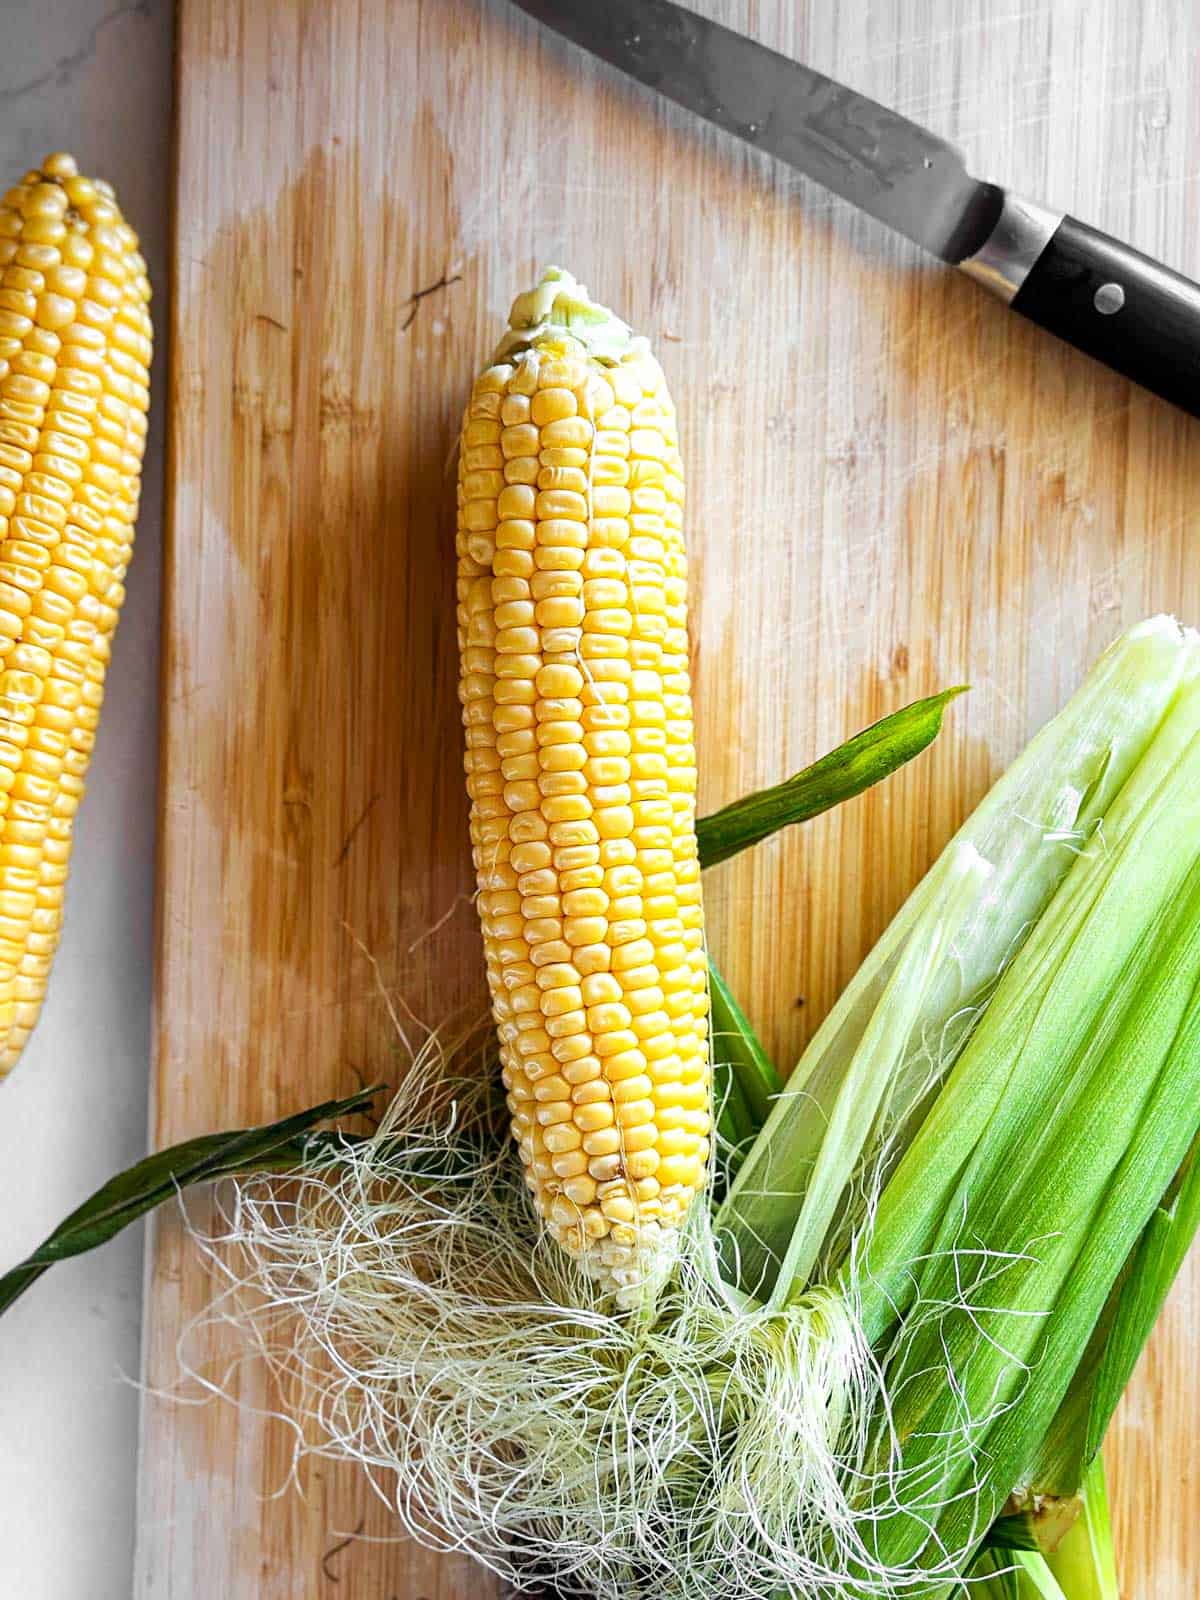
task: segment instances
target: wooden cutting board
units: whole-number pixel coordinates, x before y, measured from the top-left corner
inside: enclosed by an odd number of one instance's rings
[[[779,1062],[789,1064],[896,907],[967,810],[1121,627],[1158,608],[1200,620],[1200,427],[1044,337],[840,204],[551,41],[500,0],[182,0],[179,27],[179,161],[173,317],[156,1140],[271,1118],[397,1070],[401,1057],[380,986],[425,1024],[482,995],[460,772],[451,575],[451,451],[463,397],[514,296],[546,262],[563,263],[655,341],[676,393],[689,471],[703,807],[782,776],[882,713],[945,684],[971,682],[934,751],[876,793],[709,876],[712,947]],[[697,7],[936,125],[999,180],[1073,208],[1182,268],[1200,263],[1200,14],[1189,0],[917,0],[872,5],[697,0]],[[181,1381],[177,1342],[210,1293],[198,1254],[169,1215],[158,1222],[149,1275],[137,1594],[141,1600],[474,1597],[496,1592],[475,1569],[399,1542],[385,1506],[354,1473],[318,1461],[293,1468],[289,1431],[251,1411],[156,1398]],[[1200,1582],[1200,1371],[1193,1334],[1200,1270],[1181,1283],[1114,1430],[1111,1455],[1127,1596],[1193,1600]],[[273,1404],[262,1370],[225,1334],[195,1333],[186,1349],[260,1412]]]

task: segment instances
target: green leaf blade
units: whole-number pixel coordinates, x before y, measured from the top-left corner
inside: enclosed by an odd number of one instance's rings
[[[960,685],[913,703],[880,720],[800,772],[781,783],[742,798],[696,822],[701,866],[707,868],[718,864],[785,827],[811,819],[875,785],[926,749],[940,731],[946,706],[967,688]]]
[[[712,1207],[719,1206],[745,1158],[746,1151],[766,1120],[772,1099],[782,1089],[782,1080],[749,1022],[710,957],[709,976],[713,1102],[717,1114],[718,1156],[710,1198]]]
[[[376,1086],[344,1099],[330,1100],[264,1127],[203,1136],[154,1153],[108,1181],[73,1212],[25,1260],[0,1277],[0,1315],[6,1310],[52,1265],[98,1247],[182,1189],[241,1172],[292,1170],[316,1158],[332,1156],[334,1142],[345,1142],[350,1136],[312,1136],[317,1123],[363,1110],[379,1091]]]
[[[783,1087],[783,1081],[720,972],[710,958],[709,965],[713,1059],[730,1073],[739,1090],[752,1126],[750,1131],[756,1133],[768,1116],[773,1101]]]

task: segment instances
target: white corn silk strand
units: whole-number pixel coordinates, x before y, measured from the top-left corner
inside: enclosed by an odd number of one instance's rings
[[[435,1548],[465,1551],[517,1585],[548,1578],[560,1592],[614,1600],[750,1600],[786,1592],[806,1600],[879,1600],[936,1593],[929,1568],[888,1571],[871,1556],[872,1526],[895,1507],[887,1494],[898,1453],[887,1432],[884,1382],[848,1299],[823,1291],[773,1313],[733,1298],[714,1272],[711,1234],[701,1207],[685,1229],[677,1269],[652,1312],[614,1313],[595,1286],[533,1220],[488,1069],[450,1077],[440,1044],[429,1041],[373,1140],[347,1148],[345,1160],[292,1182],[249,1178],[224,1195],[217,1233],[204,1243],[226,1288],[206,1314],[247,1327],[287,1383],[299,1449],[359,1462],[412,1536]],[[984,1419],[964,1417],[961,1438],[946,1445],[969,1453]],[[960,1568],[963,1552],[945,1552],[936,1569],[947,1580]]]

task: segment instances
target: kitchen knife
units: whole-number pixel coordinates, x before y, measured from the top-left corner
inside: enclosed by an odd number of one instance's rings
[[[1189,412],[1200,416],[1200,285],[1065,213],[1020,198],[968,174],[962,154],[948,142],[864,96],[748,38],[666,0],[515,0],[522,9],[583,48],[717,126],[772,154],[964,272],[1032,321]]]

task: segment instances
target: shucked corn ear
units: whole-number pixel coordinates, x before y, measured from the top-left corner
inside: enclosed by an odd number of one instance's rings
[[[82,795],[133,538],[147,421],[151,329],[146,266],[108,184],[81,177],[72,158],[58,153],[28,175],[0,201],[0,1076],[12,1067],[37,1019],[59,935],[74,815]]]
[[[696,768],[688,659],[682,472],[673,406],[651,350],[567,275],[551,269],[539,287],[515,301],[505,341],[474,386],[463,424],[458,475],[458,614],[467,779],[486,963],[512,1125],[535,1206],[551,1234],[606,1288],[629,1299],[670,1264],[674,1233],[706,1177],[710,1128],[707,973],[695,826]]]

